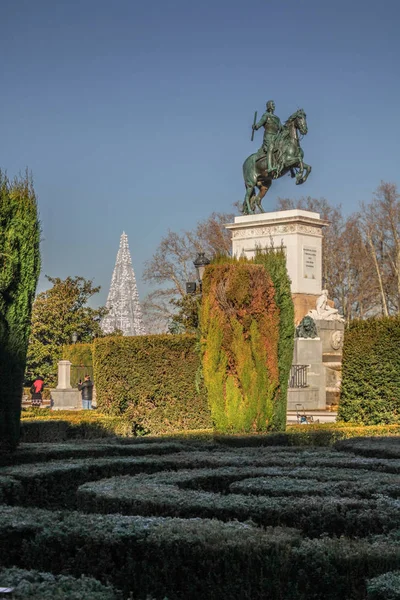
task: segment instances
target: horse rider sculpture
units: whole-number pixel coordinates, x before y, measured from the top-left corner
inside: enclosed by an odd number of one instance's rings
[[[269,100],[266,104],[266,111],[258,122],[252,127],[256,131],[264,125],[264,133],[262,146],[257,153],[259,159],[266,155],[267,157],[267,167],[269,174],[276,170],[276,166],[272,164],[272,159],[275,141],[277,137],[282,130],[282,125],[278,116],[274,114],[275,108],[275,103],[273,100]]]
[[[273,180],[289,174],[294,178],[297,185],[305,183],[311,172],[311,166],[304,162],[304,153],[300,145],[301,138],[308,133],[306,114],[302,108],[298,109],[282,124],[278,116],[274,114],[275,104],[273,100],[268,100],[266,107],[266,111],[257,123],[257,111],[254,116],[251,139],[253,141],[255,131],[264,126],[263,142],[261,148],[246,159],[243,165],[243,174],[246,193],[241,209],[243,214],[254,214],[257,210],[263,213],[262,199],[271,187]]]

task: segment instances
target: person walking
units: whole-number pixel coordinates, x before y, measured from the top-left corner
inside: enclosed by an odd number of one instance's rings
[[[40,407],[42,400],[42,393],[44,386],[44,381],[43,377],[39,376],[34,380],[30,389],[31,397],[32,407]]]
[[[81,391],[82,399],[82,409],[87,410],[91,410],[92,408],[93,388],[94,384],[91,380],[89,375],[85,375],[84,382],[80,380],[78,384],[78,390]]]

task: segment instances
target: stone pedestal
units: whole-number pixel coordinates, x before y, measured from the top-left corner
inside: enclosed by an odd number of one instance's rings
[[[310,409],[315,410],[324,410],[326,406],[326,396],[325,392],[326,384],[322,350],[323,343],[320,338],[296,338],[294,344],[293,365],[308,365],[307,378],[308,388],[297,388],[288,390],[288,410],[295,410],[295,404],[299,403],[303,405],[306,410]]]
[[[51,389],[50,392],[52,403],[52,410],[71,410],[82,409],[81,393],[76,389],[71,388],[67,389]]]
[[[67,360],[62,360],[58,362],[58,380],[57,389],[64,390],[68,389],[72,389],[70,382],[70,368],[72,363]]]
[[[299,323],[309,310],[315,308],[316,300],[321,293],[322,285],[322,229],[329,223],[321,219],[318,213],[303,210],[295,209],[294,210],[271,212],[261,214],[235,217],[235,222],[225,226],[232,231],[232,250],[234,255],[239,256],[243,254],[248,257],[253,257],[257,248],[266,248],[272,245],[276,248],[283,247],[287,258],[287,267],[291,283],[291,288],[295,309],[295,323]]]
[[[340,396],[341,374],[342,370],[342,353],[344,334],[344,323],[336,320],[316,320],[317,331],[322,343],[322,356],[323,366],[325,370],[326,388],[326,402],[327,406],[334,406],[338,405]]]
[[[58,362],[58,381],[57,388],[50,390],[52,409],[55,410],[67,410],[82,409],[81,394],[78,390],[71,387],[70,380],[70,374],[71,362],[67,360],[62,360]]]

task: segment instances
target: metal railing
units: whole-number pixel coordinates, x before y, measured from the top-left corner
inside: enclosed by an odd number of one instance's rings
[[[307,378],[307,370],[310,365],[300,365],[296,364],[291,366],[289,382],[289,388],[303,388],[308,387]]]
[[[70,378],[70,383],[73,388],[76,388],[80,380],[83,382],[85,375],[90,375],[93,382],[93,366],[81,365],[71,365]]]

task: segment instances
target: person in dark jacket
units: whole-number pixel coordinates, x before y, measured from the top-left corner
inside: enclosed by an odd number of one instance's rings
[[[82,399],[82,408],[90,410],[92,408],[93,388],[94,384],[91,380],[89,375],[85,375],[84,382],[80,380],[78,384],[78,390],[81,391]]]
[[[44,386],[44,381],[43,377],[39,376],[34,380],[30,389],[31,395],[32,408],[33,407],[40,407],[40,405],[42,401],[42,393]]]

